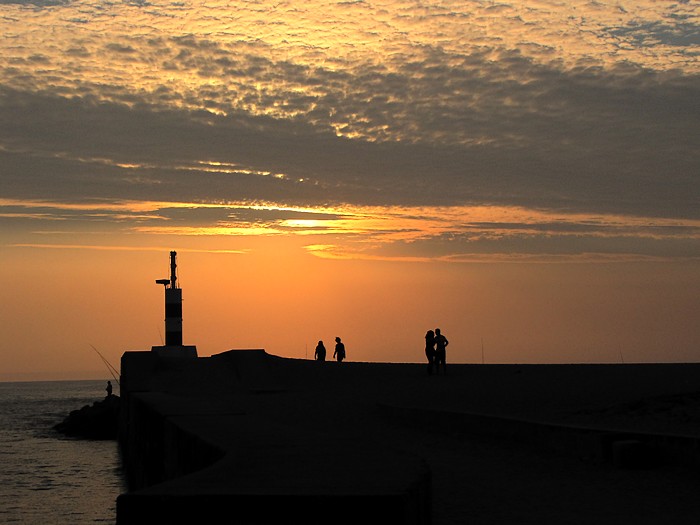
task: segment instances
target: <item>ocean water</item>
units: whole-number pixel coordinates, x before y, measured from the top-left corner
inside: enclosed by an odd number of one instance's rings
[[[51,428],[71,412],[104,398],[106,381],[0,382],[0,524],[78,525],[92,523],[116,523],[116,497],[126,491],[117,442],[80,440],[64,437]],[[119,393],[116,383],[112,380],[115,395]]]

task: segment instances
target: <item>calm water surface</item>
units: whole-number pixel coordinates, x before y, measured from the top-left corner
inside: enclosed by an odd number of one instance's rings
[[[80,440],[67,438],[53,431],[52,426],[59,422],[71,411],[101,400],[105,394],[106,381],[0,382],[0,523],[40,524],[44,525],[102,523],[116,524],[116,496],[126,491],[117,442]],[[119,393],[115,385],[115,394]]]

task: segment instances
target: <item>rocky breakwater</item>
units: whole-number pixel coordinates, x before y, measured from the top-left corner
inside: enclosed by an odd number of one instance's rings
[[[110,395],[104,399],[70,412],[64,420],[53,427],[59,433],[76,438],[100,440],[116,440],[118,436],[119,420],[120,396]]]

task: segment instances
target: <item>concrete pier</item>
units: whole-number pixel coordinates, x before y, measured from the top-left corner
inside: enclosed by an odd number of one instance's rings
[[[316,524],[385,523],[421,525],[430,523],[430,472],[423,459],[355,433],[344,433],[339,426],[310,425],[307,421],[326,416],[311,403],[301,412],[292,405],[309,394],[323,396],[328,392],[302,392],[286,384],[279,369],[279,360],[261,350],[232,351],[208,358],[169,358],[148,352],[126,352],[122,359],[120,442],[124,455],[130,491],[117,499],[117,523],[131,525],[160,523],[179,524],[252,523],[261,524],[294,523]],[[307,415],[294,422],[280,416],[287,408]],[[313,370],[333,374],[335,363],[326,363],[327,370]],[[305,364],[318,368],[315,362]]]
[[[699,364],[551,365],[448,365],[448,375],[428,375],[424,364],[342,363],[279,358],[258,350],[236,350],[204,358],[147,352],[126,352],[122,358],[120,439],[130,490],[117,499],[118,525],[216,523],[261,524],[300,523],[453,525],[467,523],[562,523],[618,523],[616,516],[627,516],[636,523],[659,523],[656,509],[673,497],[674,505],[664,507],[664,522],[697,523],[696,483],[680,472],[700,466],[700,419]],[[606,518],[597,509],[617,509]],[[631,495],[628,499],[614,497],[622,491]]]

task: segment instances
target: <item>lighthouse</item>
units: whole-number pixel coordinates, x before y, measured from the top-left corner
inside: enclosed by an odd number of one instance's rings
[[[183,324],[182,313],[182,289],[178,286],[177,279],[177,263],[176,258],[178,254],[174,251],[170,251],[170,278],[166,279],[159,279],[155,282],[164,286],[165,294],[165,344],[162,346],[153,346],[152,350],[163,356],[184,357],[197,357],[196,347],[191,345],[183,346],[182,328]]]

